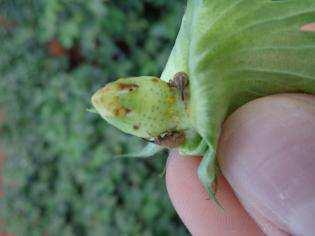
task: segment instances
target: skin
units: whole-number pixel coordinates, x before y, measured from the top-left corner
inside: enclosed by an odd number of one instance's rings
[[[167,189],[174,206],[189,231],[194,235],[265,235],[276,235],[280,236],[297,235],[313,235],[314,230],[313,223],[315,212],[315,175],[315,96],[296,94],[284,94],[258,99],[245,105],[232,114],[224,124],[222,134],[220,138],[218,153],[221,169],[223,173],[219,178],[217,198],[225,206],[225,212],[220,211],[212,202],[207,199],[207,194],[199,181],[196,171],[200,162],[200,157],[188,158],[183,158],[176,152],[171,153],[167,163],[166,178]]]

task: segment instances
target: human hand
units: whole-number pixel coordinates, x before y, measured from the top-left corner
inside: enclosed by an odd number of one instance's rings
[[[168,160],[166,174],[166,181],[169,194],[175,208],[184,223],[193,235],[263,235],[263,231],[266,235],[314,235],[315,227],[314,221],[315,217],[315,96],[292,94],[285,94],[281,95],[271,96],[253,101],[240,108],[229,117],[224,124],[219,144],[218,153],[219,162],[223,175],[218,178],[217,198],[226,210],[221,211],[208,197],[197,176],[197,168],[201,158],[180,157],[177,152],[172,152]]]

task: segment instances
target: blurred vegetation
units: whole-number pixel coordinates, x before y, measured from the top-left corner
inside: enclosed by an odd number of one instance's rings
[[[20,235],[187,235],[186,231],[178,219],[166,193],[164,179],[158,176],[163,170],[165,163],[165,154],[150,160],[113,159],[114,155],[137,150],[143,145],[140,140],[128,136],[109,126],[98,116],[85,110],[90,107],[90,96],[97,88],[118,77],[138,75],[159,75],[167,59],[178,30],[185,3],[179,0],[107,0],[5,0],[0,2],[0,106],[5,114],[5,121],[2,125],[1,137],[7,156],[4,169],[5,195],[0,201],[0,216],[5,222],[4,230]]]

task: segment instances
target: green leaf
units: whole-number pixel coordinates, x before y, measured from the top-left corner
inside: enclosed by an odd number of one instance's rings
[[[203,185],[207,191],[211,200],[213,200],[222,210],[223,208],[222,206],[216,197],[215,192],[212,188],[212,185],[217,183],[216,182],[218,172],[218,168],[214,150],[210,147],[204,156],[198,168],[198,176]]]
[[[218,135],[209,132],[219,132],[222,121],[229,113],[245,103],[258,97],[285,92],[300,92],[315,93],[315,33],[301,32],[300,28],[306,24],[315,21],[315,2],[311,0],[266,1],[258,0],[225,0],[223,1],[206,1],[202,4],[195,4],[193,18],[191,22],[190,41],[189,73],[191,77],[192,92],[191,98],[195,108],[195,124],[197,129],[206,140],[214,145]]]
[[[125,157],[130,158],[146,158],[151,157],[165,149],[165,147],[160,146],[153,143],[148,143],[143,149],[138,152],[127,154],[116,156],[119,158]]]
[[[182,70],[188,73],[190,81],[192,116],[194,125],[203,138],[210,144],[216,146],[216,141],[219,135],[221,123],[227,115],[243,104],[258,97],[285,92],[298,92],[315,93],[315,33],[309,32],[303,32],[299,29],[304,25],[315,21],[315,2],[311,0],[289,0],[285,1],[255,0],[225,0],[199,1],[189,1],[177,40],[165,69],[162,74],[162,78],[166,80],[173,77],[174,73]]]
[[[98,114],[97,110],[94,108],[90,108],[86,109],[88,112]]]

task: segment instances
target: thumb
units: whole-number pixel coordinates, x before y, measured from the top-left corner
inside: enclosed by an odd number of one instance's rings
[[[221,168],[223,173],[246,209],[267,235],[273,235],[280,230],[295,235],[313,235],[314,229],[315,205],[315,105],[315,96],[307,95],[292,95],[287,94],[267,97],[256,100],[242,107],[227,119],[223,128],[223,132],[221,136],[218,155]]]

